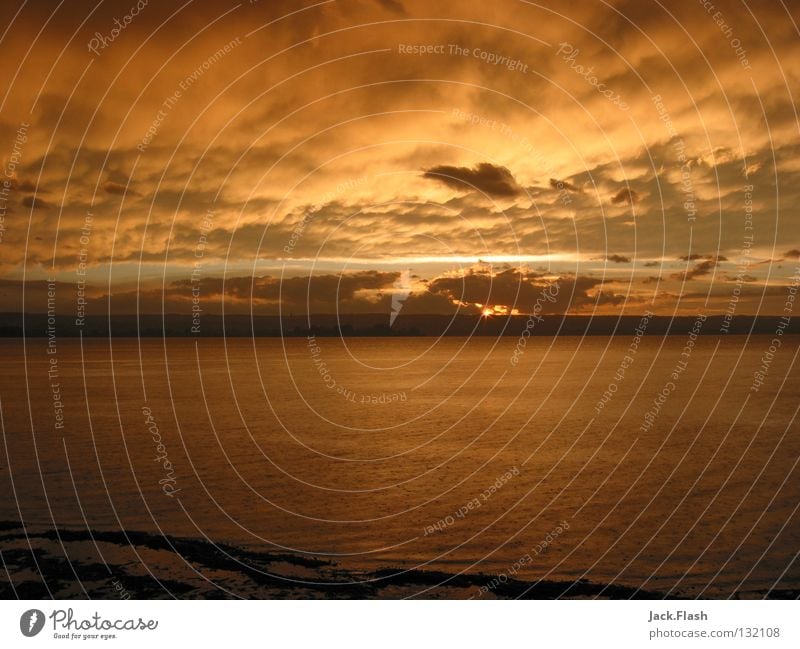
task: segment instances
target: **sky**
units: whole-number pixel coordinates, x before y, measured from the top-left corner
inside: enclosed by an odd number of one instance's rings
[[[89,313],[186,312],[194,301],[211,313],[388,313],[399,305],[408,313],[529,314],[544,290],[552,293],[544,311],[555,314],[781,314],[800,271],[800,125],[797,112],[800,4],[776,1],[582,2],[365,0],[217,2],[6,2],[3,6],[0,154],[4,170],[0,193],[0,312],[45,311],[49,287],[60,313],[73,313],[82,299]]]

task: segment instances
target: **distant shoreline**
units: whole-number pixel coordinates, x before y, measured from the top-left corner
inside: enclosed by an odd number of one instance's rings
[[[0,338],[36,338],[48,336],[48,329],[59,338],[82,337],[183,337],[187,338],[256,337],[393,337],[542,336],[648,336],[685,335],[690,331],[697,316],[612,316],[566,316],[550,315],[534,320],[527,315],[482,317],[473,315],[432,315],[400,314],[390,328],[388,314],[257,316],[238,314],[224,316],[204,314],[198,326],[190,314],[85,316],[81,325],[77,325],[74,316],[57,315],[49,321],[46,313],[0,313]],[[709,315],[697,335],[775,335],[782,320],[781,316],[739,316],[727,319],[723,316]],[[800,334],[800,318],[781,324],[781,334]]]

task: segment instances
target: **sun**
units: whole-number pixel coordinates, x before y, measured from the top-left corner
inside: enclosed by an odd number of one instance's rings
[[[494,315],[495,313],[494,309],[490,307],[485,307],[484,309],[483,307],[481,314],[483,318],[488,318]]]

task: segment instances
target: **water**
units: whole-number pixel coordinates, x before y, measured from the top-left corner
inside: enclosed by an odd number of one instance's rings
[[[54,354],[46,354],[46,340],[0,341],[4,372],[0,380],[4,432],[2,521],[22,521],[31,529],[131,530],[210,540],[263,551],[304,553],[329,560],[354,575],[389,567],[504,575],[524,580],[589,581],[685,596],[762,596],[768,591],[800,588],[798,502],[798,339],[785,337],[758,392],[750,391],[771,337],[701,337],[685,356],[686,337],[646,337],[631,356],[629,337],[530,339],[514,366],[515,338],[316,339],[281,339],[58,340]],[[64,427],[56,429],[53,389],[63,402]],[[54,358],[58,377],[47,377]]]

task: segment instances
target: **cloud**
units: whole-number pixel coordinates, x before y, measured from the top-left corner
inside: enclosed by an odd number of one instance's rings
[[[800,259],[800,250],[796,249],[793,249],[789,250],[784,253],[784,257],[795,259]]]
[[[515,309],[522,313],[530,313],[537,303],[543,314],[561,314],[600,304],[618,304],[624,301],[624,296],[601,291],[602,280],[594,277],[565,275],[556,278],[544,273],[531,273],[521,268],[512,268],[495,273],[486,269],[474,269],[463,275],[437,277],[427,285],[430,293],[446,295],[450,300],[466,305],[485,305],[505,307],[509,312]],[[542,291],[555,284],[558,288],[554,300],[542,299]]]
[[[709,260],[715,260],[719,262],[728,261],[727,257],[720,255],[712,255],[706,254],[706,255],[694,253],[689,255],[684,255],[677,257],[682,261],[693,261],[702,259]]]
[[[210,277],[194,283],[188,279],[174,281],[165,287],[152,288],[116,294],[112,297],[114,313],[132,313],[138,308],[145,312],[160,313],[163,299],[166,312],[185,312],[191,308],[192,290],[198,290],[203,302],[203,309],[209,313],[220,312],[223,300],[226,312],[232,313],[287,314],[364,314],[386,313],[388,317],[392,310],[392,293],[401,272],[360,271],[340,274],[327,274],[281,278],[276,276],[217,278]],[[626,296],[603,291],[601,278],[566,275],[556,277],[542,273],[531,273],[521,268],[512,267],[499,272],[488,269],[473,269],[461,275],[445,274],[424,282],[413,282],[410,292],[403,303],[403,313],[442,314],[463,313],[480,314],[482,305],[491,305],[528,314],[538,302],[544,314],[559,314],[606,304],[622,304]],[[558,287],[553,299],[542,299],[542,291],[555,283]],[[105,297],[98,297],[93,303],[100,313],[104,307]]]
[[[252,278],[242,277],[225,281],[224,288],[221,279],[210,279],[207,288],[225,296],[247,301],[253,300],[257,303],[280,304],[284,310],[291,309],[301,312],[314,313],[339,311],[345,313],[370,311],[376,311],[375,304],[380,289],[390,288],[399,277],[399,272],[383,272],[370,270],[350,273],[316,275],[305,277],[300,276],[281,279],[269,276]]]
[[[738,59],[718,47],[719,30],[707,30],[708,15],[677,2],[673,22],[644,2],[584,3],[543,22],[537,12],[525,10],[512,18],[496,3],[467,0],[452,15],[497,27],[470,31],[471,47],[521,60],[543,74],[541,78],[508,71],[505,66],[432,55],[402,56],[392,43],[457,43],[466,25],[457,21],[431,21],[427,3],[374,0],[340,3],[258,2],[219,21],[215,3],[202,3],[168,21],[168,7],[151,2],[125,33],[88,69],[85,50],[69,46],[76,24],[86,36],[109,33],[114,8],[82,0],[51,17],[44,3],[27,3],[8,36],[6,69],[21,69],[0,120],[0,138],[9,145],[35,103],[35,121],[18,167],[19,191],[10,194],[1,269],[10,278],[23,266],[51,265],[63,277],[73,276],[80,248],[75,235],[92,200],[99,214],[116,212],[122,186],[129,183],[148,198],[147,210],[127,209],[118,221],[95,220],[89,259],[94,274],[106,276],[113,244],[114,261],[144,262],[143,275],[150,275],[156,263],[167,278],[187,278],[197,250],[201,218],[211,208],[215,213],[202,260],[211,275],[227,259],[244,276],[257,258],[260,273],[276,275],[297,224],[307,223],[290,256],[291,272],[309,274],[314,259],[335,260],[322,272],[335,272],[341,258],[381,259],[373,268],[387,270],[387,258],[494,257],[552,252],[554,277],[571,269],[573,256],[602,258],[610,250],[626,250],[633,260],[659,260],[640,273],[658,272],[662,258],[669,273],[693,268],[703,257],[676,262],[686,250],[741,251],[741,221],[717,216],[740,213],[745,165],[752,184],[781,191],[753,191],[753,207],[765,232],[777,232],[776,251],[800,248],[791,224],[800,218],[800,167],[794,108],[779,61],[791,60],[798,47],[797,35],[768,3],[725,7],[730,24],[761,24],[768,41],[746,44],[758,73],[760,102]],[[180,83],[223,44],[252,30],[252,21],[276,27],[256,32],[186,90],[142,156],[132,154]],[[531,48],[527,32],[549,42],[573,42],[581,63],[602,71],[603,82],[630,100],[633,113],[619,111],[547,48]],[[284,78],[277,101],[252,101],[252,83],[228,84],[231,79],[252,70],[269,85]],[[684,145],[698,216],[693,228],[686,228],[687,198],[676,146]],[[607,48],[595,48],[580,24],[601,25],[606,37],[625,40],[626,60]],[[678,138],[671,139],[663,118],[642,91],[642,81],[663,97]],[[487,209],[486,198],[463,182],[498,185],[504,209]],[[681,39],[684,21],[713,67],[702,69]],[[28,194],[49,200],[56,208],[34,210],[30,229],[19,202]],[[359,309],[382,304],[375,288],[362,288],[351,299]],[[747,159],[734,147],[721,151],[719,133],[740,133]],[[211,25],[204,35],[176,51],[175,39]],[[113,272],[113,294],[125,290],[129,276]],[[444,267],[438,263],[416,269],[433,281]],[[637,200],[635,211],[654,216],[632,225],[629,204]],[[444,163],[454,165],[450,179],[429,175]],[[419,292],[424,297],[446,307],[447,293]],[[90,89],[114,87],[100,106]],[[352,25],[371,22],[358,32],[359,52],[353,52]],[[47,24],[46,35],[29,51],[29,39]],[[703,99],[696,106],[681,84],[685,81]],[[264,60],[263,54],[294,46],[285,55]],[[576,81],[580,102],[562,90]],[[730,286],[722,282],[721,304],[728,305]],[[653,58],[651,36],[665,55]],[[302,106],[302,120],[283,118]],[[306,206],[320,206],[305,223]],[[53,60],[62,60],[57,74],[50,74]],[[533,210],[521,186],[536,199]],[[62,214],[55,234],[52,214]],[[553,124],[565,126],[568,142]],[[591,269],[613,263],[594,260]],[[532,119],[531,104],[542,112]]]
[[[8,183],[10,188],[21,191],[33,193],[37,191],[36,185],[32,182],[28,180],[21,180],[15,176],[4,180]],[[38,189],[39,193],[47,193],[42,189]]]
[[[656,267],[660,265],[660,262],[656,261],[651,261],[643,263],[644,267]]]
[[[396,13],[405,14],[405,10],[402,3],[398,0],[376,0],[377,3],[384,8]]]
[[[25,196],[22,200],[22,204],[23,206],[35,209],[51,209],[51,204],[43,199],[39,198],[35,196],[31,195],[32,196]]]
[[[522,190],[510,171],[505,166],[496,166],[489,163],[480,163],[473,168],[444,165],[435,166],[425,171],[423,177],[436,180],[450,187],[461,190],[474,189],[495,197],[511,197],[519,195]]]
[[[558,180],[554,178],[550,178],[549,183],[551,187],[559,191],[563,190],[567,190],[573,192],[579,193],[582,191],[580,188],[566,180]]]
[[[726,260],[726,258],[721,256],[715,257],[709,256],[698,263],[691,269],[672,274],[671,277],[682,281],[689,281],[710,274],[713,269],[721,262]]]
[[[163,286],[149,287],[134,291],[116,292],[110,299],[113,313],[133,313],[137,311],[144,313],[186,313],[191,311],[193,295],[201,300],[204,313],[221,313],[223,305],[225,313],[256,313],[261,315],[334,314],[390,313],[391,307],[391,295],[389,291],[400,276],[400,272],[383,272],[370,270],[350,273],[287,277],[263,276],[205,277],[196,282],[189,279],[175,280]],[[108,309],[109,296],[95,293],[94,297],[87,300],[90,313],[105,313]],[[403,310],[416,308],[410,295]],[[440,304],[435,312],[446,312],[447,305]]]
[[[611,199],[613,204],[618,204],[627,203],[632,205],[639,202],[640,198],[640,194],[634,190],[626,188],[622,188]]]
[[[111,181],[106,181],[103,186],[103,190],[107,193],[117,195],[137,195],[137,192],[132,189],[127,185]]]
[[[615,263],[630,263],[630,258],[628,257],[616,254],[612,254],[605,257],[606,260]]]

